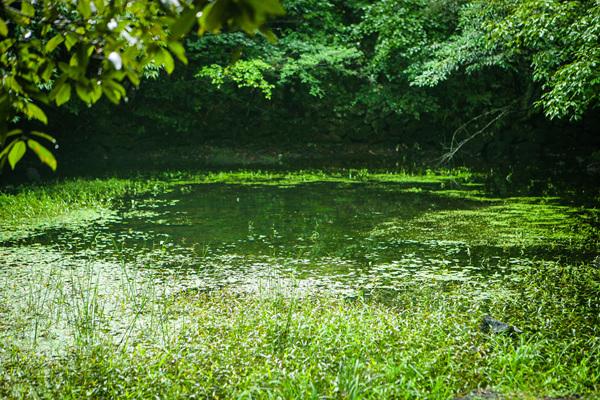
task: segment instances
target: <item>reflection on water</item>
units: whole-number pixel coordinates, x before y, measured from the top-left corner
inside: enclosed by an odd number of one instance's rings
[[[197,287],[246,286],[265,279],[291,279],[329,290],[368,290],[378,288],[392,289],[408,278],[422,283],[434,280],[482,281],[501,279],[515,268],[527,268],[534,259],[551,259],[568,254],[564,233],[573,236],[572,226],[577,224],[568,208],[531,200],[513,201],[511,207],[455,194],[449,196],[440,191],[398,185],[314,183],[289,187],[214,184],[184,186],[164,195],[129,199],[117,210],[83,224],[64,224],[37,230],[22,238],[4,241],[0,246],[4,274],[14,274],[17,267],[24,265],[60,265],[65,268],[76,268],[83,264],[112,265],[125,264],[156,275],[180,276],[182,285],[192,284]],[[535,215],[529,222],[524,220],[525,215]]]

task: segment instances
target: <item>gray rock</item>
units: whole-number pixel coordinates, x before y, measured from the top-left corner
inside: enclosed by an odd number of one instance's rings
[[[489,390],[484,390],[480,389],[472,392],[464,396],[457,397],[453,400],[499,400],[503,398],[499,394]]]
[[[482,321],[481,325],[481,329],[483,332],[495,334],[519,334],[523,331],[516,327],[500,321],[493,318],[489,316],[485,316]]]

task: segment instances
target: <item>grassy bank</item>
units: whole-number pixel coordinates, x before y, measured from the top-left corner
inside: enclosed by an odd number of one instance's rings
[[[521,275],[519,282],[488,288],[484,294],[467,285],[437,284],[419,287],[407,283],[406,290],[392,295],[373,294],[348,298],[272,285],[247,294],[225,289],[206,293],[190,291],[152,296],[141,284],[135,291],[125,287],[132,283],[123,279],[123,304],[135,305],[125,325],[136,327],[128,331],[127,340],[116,340],[103,321],[116,318],[105,313],[110,299],[99,296],[92,279],[71,291],[70,305],[82,305],[70,319],[75,337],[59,356],[41,353],[36,346],[26,346],[4,331],[0,349],[0,397],[62,399],[97,398],[372,398],[449,399],[483,389],[502,398],[534,399],[578,395],[588,399],[600,395],[600,270],[589,266],[539,265],[537,270]],[[481,320],[487,313],[523,328],[519,336],[482,333]],[[37,323],[51,330],[51,324]],[[39,338],[47,334],[40,327]]]
[[[243,170],[227,172],[169,172],[156,175],[127,178],[92,179],[79,179],[58,181],[42,185],[26,185],[0,190],[0,240],[23,236],[26,232],[40,228],[74,222],[83,223],[103,217],[110,212],[111,207],[126,197],[139,195],[152,192],[159,193],[167,191],[174,187],[181,187],[186,185],[218,183],[227,184],[289,186],[318,182],[343,183],[371,182],[378,183],[430,184],[450,182],[459,182],[468,184],[473,175],[465,169],[452,170],[428,171],[424,174],[418,175],[402,172],[376,173],[363,170],[344,170],[336,172],[314,171],[277,172],[265,171],[249,171]]]
[[[3,224],[14,225],[30,223],[34,224],[41,220],[56,217],[79,209],[94,208],[103,208],[110,207],[116,201],[127,195],[133,195],[161,189],[165,186],[157,181],[149,181],[130,179],[81,179],[56,182],[46,185],[29,185],[13,188],[9,191],[0,192],[0,220]]]
[[[198,173],[180,172],[161,173],[160,178],[176,184],[191,184],[216,183],[287,186],[308,183],[322,182],[341,183],[369,182],[376,183],[430,184],[455,183],[469,184],[475,175],[465,168],[453,169],[427,170],[419,174],[411,173],[404,171],[378,172],[365,169],[346,169],[329,171],[315,170],[302,170],[290,172],[280,171],[254,171],[244,170],[225,172]]]

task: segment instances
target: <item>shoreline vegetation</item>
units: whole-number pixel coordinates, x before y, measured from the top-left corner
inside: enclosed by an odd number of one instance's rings
[[[237,399],[600,400],[600,68],[600,1],[483,0],[206,0],[202,1],[8,0],[0,2],[0,174],[0,230],[0,399]]]
[[[126,259],[110,266],[83,260],[80,268],[67,268],[52,262],[33,263],[16,258],[9,268],[0,268],[0,397],[9,399],[152,398],[270,398],[533,399],[592,399],[600,396],[600,269],[595,260],[532,260],[528,267],[515,270],[509,279],[479,283],[436,280],[415,282],[407,278],[392,292],[381,289],[338,294],[304,286],[293,277],[258,281],[250,291],[230,287],[181,290],[176,275],[129,266]],[[289,186],[320,183],[389,185],[399,184],[408,192],[430,191],[436,195],[472,202],[480,208],[424,214],[413,223],[438,227],[438,232],[423,230],[423,236],[468,241],[491,240],[500,246],[558,245],[592,255],[598,251],[597,210],[559,204],[558,198],[495,198],[487,196],[467,170],[432,172],[420,175],[353,170],[334,173],[318,171],[283,172],[171,173],[137,179],[78,179],[46,185],[14,188],[0,193],[0,239],[10,241],[15,231],[39,229],[58,223],[71,224],[68,214],[75,213],[79,222],[85,224],[85,214],[93,219],[136,196],[186,190],[186,186],[198,184],[229,184]],[[484,333],[480,323],[487,314],[517,327],[524,332],[517,335]],[[402,235],[402,229],[391,221],[371,235]]]
[[[167,172],[155,175],[125,178],[92,179],[80,178],[57,181],[48,185],[34,185],[9,186],[9,190],[0,188],[0,220],[5,224],[21,224],[28,220],[51,218],[79,209],[97,208],[102,209],[123,198],[150,193],[161,193],[183,185],[219,183],[227,184],[287,186],[315,182],[348,183],[366,182],[419,184],[426,183],[459,182],[467,183],[473,175],[466,169],[434,171],[429,170],[424,174],[414,174],[402,172],[372,173],[363,169],[330,173],[323,171],[310,171],[282,172],[244,170],[228,172],[191,173],[187,172]]]
[[[44,304],[39,298],[28,305],[31,314],[19,321],[4,319],[0,349],[0,393],[3,398],[195,398],[383,398],[446,399],[484,391],[508,399],[595,398],[600,390],[599,289],[600,271],[589,266],[537,265],[537,270],[522,274],[522,281],[504,286],[493,285],[477,296],[468,284],[433,284],[420,287],[408,282],[405,290],[391,297],[374,293],[370,296],[342,297],[319,293],[309,293],[273,282],[250,294],[225,289],[205,292],[186,291],[167,295],[148,289],[149,281],[131,290],[132,281],[123,278],[118,307],[130,308],[129,313],[107,312],[115,300],[100,295],[98,276],[91,272],[76,279],[72,287],[58,280],[41,291],[47,299],[60,292],[67,317],[62,321],[59,302]],[[484,334],[480,325],[484,315],[501,316],[524,331],[519,336]],[[40,351],[38,345],[53,325],[63,323],[72,330],[72,337],[54,338],[70,344],[63,351]],[[121,336],[106,333],[116,314],[123,318]],[[37,338],[24,329],[36,323]],[[19,333],[20,323],[21,335],[8,336],[7,328]]]

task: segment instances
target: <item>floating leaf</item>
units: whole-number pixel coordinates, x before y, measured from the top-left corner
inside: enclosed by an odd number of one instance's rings
[[[57,166],[57,162],[53,154],[49,150],[34,139],[28,139],[27,144],[29,148],[37,154],[41,162],[47,164],[54,172]]]

